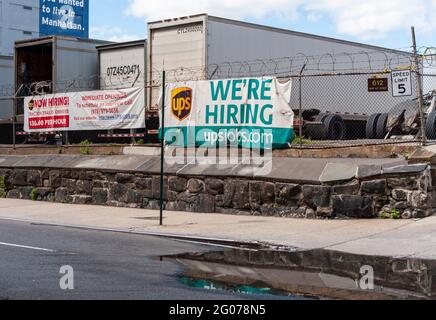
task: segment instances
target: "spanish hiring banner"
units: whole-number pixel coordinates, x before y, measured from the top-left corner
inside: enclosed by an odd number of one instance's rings
[[[229,79],[205,81],[195,81],[167,84],[165,95],[165,138],[167,142],[180,146],[197,146],[235,144],[246,147],[259,146],[263,148],[273,147],[278,148],[287,146],[293,137],[293,127],[294,113],[290,106],[292,87],[292,80],[282,81],[276,78],[270,77],[266,78],[255,78]]]
[[[47,95],[30,97],[26,97],[24,101],[24,131],[29,132],[68,131],[99,130],[126,129],[145,128],[144,87],[133,88],[116,90],[80,92]]]

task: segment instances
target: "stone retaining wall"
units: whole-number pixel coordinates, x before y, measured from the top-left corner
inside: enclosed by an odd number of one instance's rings
[[[312,185],[237,178],[209,177],[169,176],[165,177],[165,190],[166,210],[211,213],[241,214],[305,218],[372,218],[379,217],[390,218],[422,218],[433,214],[435,206],[433,192],[431,170],[427,164],[392,168],[384,171],[376,166],[360,166],[355,180],[319,185]],[[0,197],[41,201],[51,201],[63,203],[104,205],[116,207],[159,209],[160,185],[160,176],[141,173],[119,173],[73,169],[6,169],[0,169]]]

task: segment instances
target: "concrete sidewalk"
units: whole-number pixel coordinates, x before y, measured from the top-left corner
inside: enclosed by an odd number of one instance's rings
[[[214,238],[247,242],[264,242],[269,244],[289,246],[305,249],[317,249],[322,248],[359,254],[436,259],[436,217],[431,217],[420,221],[406,220],[337,220],[332,221],[225,215],[213,214],[200,214],[176,212],[165,212],[165,226],[160,228],[158,218],[159,212],[147,210],[49,203],[6,199],[0,199],[0,220],[10,219],[20,221],[59,225],[113,230],[138,233],[169,234],[182,236]]]

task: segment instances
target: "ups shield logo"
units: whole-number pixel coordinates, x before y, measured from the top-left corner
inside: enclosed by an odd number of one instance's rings
[[[172,113],[181,121],[185,120],[190,115],[192,108],[192,89],[187,87],[177,88],[172,91],[171,97],[172,97],[171,101],[171,105]]]
[[[28,107],[30,111],[33,111],[35,103],[33,99],[28,102]]]

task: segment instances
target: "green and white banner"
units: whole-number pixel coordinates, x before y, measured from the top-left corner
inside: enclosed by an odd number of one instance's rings
[[[252,78],[181,82],[166,85],[165,97],[165,136],[166,142],[182,146],[211,146],[227,144],[238,145],[245,147],[277,148],[286,146],[293,138],[293,126],[294,114],[290,106],[292,87],[292,80],[283,82],[275,78],[270,77],[266,78]]]

